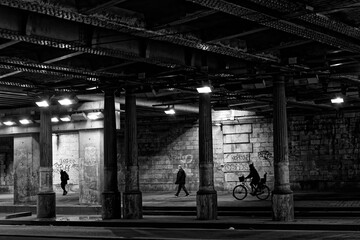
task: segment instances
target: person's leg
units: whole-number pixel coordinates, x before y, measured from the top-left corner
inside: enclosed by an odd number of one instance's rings
[[[65,183],[64,186],[65,195],[67,195],[68,191],[67,193],[66,187],[67,183]]]
[[[187,197],[189,194],[185,186],[185,184],[183,184],[182,187],[184,191],[186,194]]]
[[[253,194],[255,190],[255,186],[253,182],[250,183],[250,184],[252,192]]]
[[[180,192],[181,188],[181,184],[178,184],[177,193],[176,192],[175,196],[178,196]]]
[[[63,191],[63,195],[65,195],[66,189],[65,191],[65,186],[64,182],[61,182],[61,187]]]

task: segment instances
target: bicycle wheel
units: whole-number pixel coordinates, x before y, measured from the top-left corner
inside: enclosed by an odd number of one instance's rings
[[[234,198],[238,199],[236,200],[241,200],[245,198],[247,195],[247,189],[242,185],[239,185],[235,186],[233,190],[233,194]]]
[[[268,186],[264,185],[260,186],[259,186],[257,190],[256,197],[260,200],[266,200],[270,195],[270,190]]]

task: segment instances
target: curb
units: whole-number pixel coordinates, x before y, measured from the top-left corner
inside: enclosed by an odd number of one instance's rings
[[[155,228],[187,228],[194,229],[198,228],[209,229],[240,229],[263,230],[315,230],[338,231],[360,231],[359,225],[355,223],[351,224],[327,223],[311,223],[305,222],[301,223],[297,222],[278,222],[270,220],[259,219],[257,222],[249,223],[249,221],[242,219],[234,219],[231,221],[216,222],[220,220],[198,220],[194,219],[185,220],[174,220],[170,221],[166,219],[162,220],[157,219],[152,221],[141,219],[127,220],[123,219],[117,220],[83,221],[67,221],[45,220],[0,220],[0,225],[18,225],[41,226],[70,226],[93,227],[107,227],[126,228],[130,227]],[[249,220],[254,221],[254,218]]]

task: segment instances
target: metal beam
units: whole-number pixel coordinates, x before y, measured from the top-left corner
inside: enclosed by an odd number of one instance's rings
[[[30,3],[17,0],[12,0],[11,3],[7,0],[0,0],[0,5],[9,6],[15,8],[46,15],[65,20],[64,22],[68,23],[70,21],[77,22],[80,24],[86,24],[102,28],[109,29],[128,34],[138,37],[160,41],[167,42],[178,45],[197,49],[205,52],[209,52],[232,57],[252,61],[258,61],[279,62],[279,60],[276,56],[272,56],[268,54],[253,54],[237,49],[220,45],[203,43],[201,39],[195,39],[193,35],[184,33],[179,33],[177,34],[172,31],[167,32],[163,30],[157,31],[146,29],[146,23],[139,18],[131,17],[133,18],[127,17],[114,19],[106,15],[98,14],[90,15],[90,16],[78,13],[70,9],[61,9],[54,5],[48,4],[44,6],[39,3],[35,2]],[[76,40],[80,38],[72,38]]]
[[[57,62],[63,60],[83,54],[83,52],[76,52],[74,53],[73,53],[65,55],[55,58],[48,60],[42,63],[46,63],[47,64]],[[16,71],[8,73],[1,75],[0,74],[0,79],[1,79],[12,76],[16,75],[23,72],[24,71]],[[10,41],[13,42],[20,42],[18,41]]]
[[[16,44],[22,41],[17,40],[13,40],[5,43],[1,44],[0,45],[0,49],[3,49]]]
[[[261,25],[279,30],[285,32],[309,39],[332,46],[353,52],[360,52],[360,46],[349,41],[344,40],[333,36],[328,32],[324,31],[322,32],[305,27],[304,26],[281,19],[281,14],[273,15],[274,10],[269,9],[269,12],[260,12],[260,10],[254,7],[244,6],[242,1],[237,4],[232,3],[222,0],[186,0],[196,4],[226,13],[232,15],[251,21],[256,22]],[[347,25],[340,24],[348,29],[352,29],[348,31],[355,35],[360,31]],[[328,24],[330,27],[332,24],[325,21],[324,25]],[[310,18],[306,18],[305,21],[311,21]],[[317,18],[313,22],[318,23]],[[268,1],[273,3],[277,1]],[[261,8],[265,8],[262,5]]]
[[[222,37],[215,39],[213,39],[206,42],[208,43],[213,43],[225,40],[236,38],[247,36],[253,34],[264,31],[268,30],[270,28],[264,27],[260,28],[259,28],[251,30],[244,32],[231,35]]]
[[[204,11],[199,11],[189,14],[182,18],[177,20],[172,21],[162,25],[156,26],[152,29],[154,30],[158,30],[163,29],[169,27],[171,27],[189,22],[194,21],[199,19],[216,13],[218,11],[212,10],[208,10]]]
[[[129,0],[111,0],[106,2],[105,2],[98,5],[90,8],[88,9],[81,10],[80,12],[87,14],[92,14],[103,11],[116,5],[125,2]]]

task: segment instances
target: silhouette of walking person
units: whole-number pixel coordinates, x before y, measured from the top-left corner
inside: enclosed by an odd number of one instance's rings
[[[179,165],[178,168],[179,169],[177,174],[177,178],[175,184],[178,184],[177,194],[176,192],[175,196],[178,197],[181,190],[182,188],[186,194],[187,197],[189,194],[185,186],[186,176],[186,174],[181,165]]]
[[[69,180],[69,176],[66,171],[60,170],[61,187],[63,190],[63,195],[66,195],[68,193],[65,188],[66,184],[67,186],[67,181]]]

